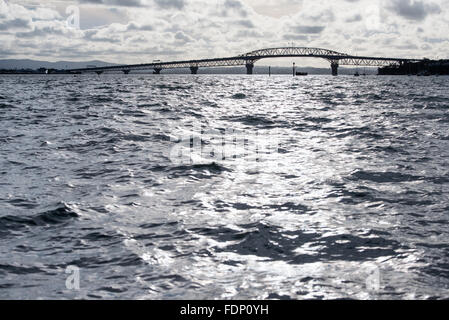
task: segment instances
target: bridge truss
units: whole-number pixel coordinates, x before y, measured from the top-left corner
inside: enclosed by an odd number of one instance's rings
[[[82,73],[95,72],[99,74],[108,71],[119,71],[127,73],[133,70],[154,70],[154,73],[159,73],[165,69],[190,68],[192,74],[196,74],[199,68],[208,67],[219,67],[246,66],[248,74],[252,74],[254,63],[262,59],[271,58],[299,57],[318,58],[330,61],[333,75],[337,75],[338,66],[342,65],[351,66],[366,66],[371,67],[380,66],[384,66],[421,61],[417,59],[391,58],[355,56],[319,48],[297,47],[283,47],[281,48],[271,48],[258,50],[234,57],[195,60],[191,60],[167,62],[161,62],[145,64],[124,65],[116,66],[93,68],[73,69],[68,71],[73,72]]]

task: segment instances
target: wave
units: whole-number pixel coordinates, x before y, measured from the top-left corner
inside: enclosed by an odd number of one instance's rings
[[[161,84],[154,86],[159,89],[165,89],[169,91],[187,90],[194,88],[191,86],[173,85]]]
[[[153,172],[166,172],[170,178],[175,179],[173,178],[188,177],[193,176],[198,179],[210,179],[214,175],[219,175],[225,172],[230,172],[233,170],[226,168],[226,167],[215,162],[208,164],[204,164],[182,165],[173,167],[165,166],[157,166],[150,169]]]
[[[235,122],[240,122],[246,125],[255,126],[261,126],[265,127],[274,125],[276,123],[275,122],[263,116],[251,115],[247,115],[243,116],[237,116],[223,117],[222,120],[225,120]]]
[[[97,96],[99,95],[92,97],[89,100],[94,103],[103,103],[114,102],[115,100],[115,99],[109,96]]]
[[[29,266],[29,267],[21,265],[15,264],[2,264],[4,263],[0,264],[0,274],[11,274],[22,275],[33,274],[46,273],[44,270],[35,266]],[[1,284],[0,288],[2,288]],[[15,285],[10,285],[13,286]]]
[[[246,225],[239,225],[237,230],[224,227],[190,229],[195,233],[212,238],[221,243],[232,243],[224,247],[214,248],[218,252],[231,252],[246,256],[256,256],[266,258],[275,261],[284,261],[291,264],[313,263],[323,261],[340,261],[343,256],[345,261],[363,261],[383,257],[394,256],[398,250],[407,248],[394,240],[386,239],[387,234],[373,230],[369,237],[364,235],[343,234],[332,236],[323,236],[318,233],[306,232],[302,230],[288,231],[259,222]],[[297,249],[307,244],[315,244],[314,252],[300,254],[296,253]]]
[[[0,217],[0,235],[12,231],[18,231],[24,229],[28,227],[39,227],[55,225],[67,223],[71,220],[79,217],[79,215],[68,206],[63,204],[56,208],[51,210],[46,211],[33,216],[13,216],[9,215]]]
[[[238,93],[233,95],[230,97],[233,99],[243,100],[241,99],[245,99],[248,97],[244,94],[242,93]]]
[[[171,141],[171,137],[167,135],[163,134],[154,134],[153,136],[152,134],[152,139],[157,141],[161,141],[166,142]]]
[[[10,104],[0,103],[0,109],[11,109],[15,108],[14,106]]]
[[[426,179],[421,176],[412,175],[398,172],[389,172],[391,171],[384,172],[368,171],[362,170],[358,170],[352,174],[349,178],[351,180],[361,180],[374,182],[379,183],[407,182],[416,181],[422,181]]]
[[[318,117],[307,117],[303,120],[315,123],[329,123],[333,122],[333,120],[328,118]]]

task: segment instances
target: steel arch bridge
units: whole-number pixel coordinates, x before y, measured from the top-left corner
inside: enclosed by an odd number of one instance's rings
[[[319,58],[324,59],[330,62],[333,76],[338,74],[338,68],[340,65],[353,66],[364,66],[377,67],[401,64],[409,62],[417,62],[421,60],[417,59],[393,58],[358,56],[350,55],[326,49],[319,48],[299,47],[281,47],[277,48],[270,48],[253,51],[238,56],[230,57],[209,59],[163,62],[156,62],[145,64],[123,65],[107,67],[72,69],[68,71],[75,73],[85,73],[94,72],[98,74],[105,72],[120,71],[126,74],[133,70],[154,70],[154,74],[158,74],[165,69],[189,68],[192,74],[196,74],[199,68],[210,67],[246,66],[247,74],[252,74],[255,63],[261,59],[272,58],[298,57]]]

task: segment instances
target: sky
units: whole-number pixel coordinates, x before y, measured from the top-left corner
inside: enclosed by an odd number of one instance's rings
[[[66,60],[75,61],[101,60],[113,63],[129,64],[151,62],[155,60],[165,61],[233,56],[264,48],[289,46],[318,47],[355,55],[437,59],[449,58],[449,0],[268,0],[77,0],[70,1],[0,0],[0,59],[31,59],[53,61]],[[291,61],[280,61],[271,65],[291,64]],[[301,62],[315,67],[314,62]]]

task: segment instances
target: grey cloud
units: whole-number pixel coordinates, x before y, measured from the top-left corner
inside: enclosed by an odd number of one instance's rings
[[[229,13],[237,14],[241,16],[242,17],[247,17],[248,13],[245,8],[239,0],[226,0],[223,4],[223,9],[220,15],[225,17],[230,15]]]
[[[79,0],[80,3],[100,4],[107,5],[125,6],[130,7],[141,7],[145,6],[144,2],[141,0]]]
[[[0,56],[9,57],[7,56],[12,56],[16,54],[16,52],[11,50],[7,49],[0,48]]]
[[[79,0],[80,3],[96,4],[101,5],[110,5],[128,7],[145,7],[149,6],[150,1],[140,0]],[[156,4],[159,8],[166,9],[183,9],[185,6],[185,0],[153,0],[154,4]]]
[[[42,38],[47,36],[50,35],[63,35],[63,31],[62,30],[50,27],[46,27],[42,28],[35,28],[34,30],[27,32],[19,32],[15,35],[20,38],[33,38],[38,37]]]
[[[440,13],[441,9],[438,4],[432,3],[424,3],[423,1],[407,0],[393,0],[391,8],[393,12],[407,19],[412,20],[421,21],[425,19],[428,15],[433,14]]]
[[[362,16],[360,14],[356,14],[356,15],[350,17],[345,20],[345,22],[349,23],[354,22],[358,22],[362,20]]]
[[[415,44],[404,44],[402,45],[398,45],[394,46],[396,49],[401,50],[414,50],[418,49],[418,46]]]
[[[165,9],[169,9],[173,8],[178,9],[183,9],[185,5],[185,1],[183,0],[154,0],[157,5],[161,8]]]
[[[150,25],[139,25],[134,22],[131,22],[127,27],[127,31],[153,31],[154,29],[154,27]]]
[[[234,0],[226,0],[224,4],[225,7],[228,8],[238,9],[242,8],[242,5],[240,1]]]
[[[424,40],[424,41],[428,43],[436,43],[449,42],[449,39],[447,38],[432,38],[426,37],[422,39]]]
[[[191,42],[189,41],[193,40],[182,32],[180,31],[175,34],[175,39],[178,40],[179,40],[185,43],[187,42]]]
[[[17,19],[12,20],[8,21],[0,22],[0,30],[2,31],[20,28],[29,28],[30,26],[30,22],[27,20],[17,18]]]
[[[262,33],[254,30],[240,30],[236,35],[236,37],[240,38],[244,38],[248,37],[253,38],[265,38],[265,34]]]
[[[284,40],[305,40],[305,41],[309,40],[309,37],[305,35],[291,34],[285,34],[283,37]]]
[[[89,41],[98,42],[116,43],[120,42],[120,40],[116,38],[109,37],[105,37],[100,35],[98,35],[98,30],[86,30],[84,34],[84,39]]]
[[[246,28],[255,28],[254,24],[249,20],[240,20],[236,22],[236,24],[242,26]]]
[[[322,32],[325,28],[324,26],[296,26],[295,28],[294,26],[294,31],[298,33],[305,34],[318,34]]]

